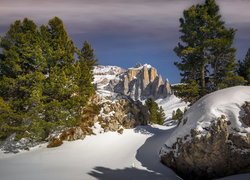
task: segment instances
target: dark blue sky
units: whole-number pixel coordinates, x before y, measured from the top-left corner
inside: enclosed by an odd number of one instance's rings
[[[195,3],[204,2],[201,0],[124,0],[46,0],[0,0],[0,34],[3,35],[13,21],[27,17],[32,19],[39,24],[45,24],[51,17],[58,16],[63,20],[70,35],[79,48],[84,40],[88,40],[92,45],[99,60],[99,64],[108,65],[117,65],[125,68],[133,66],[137,63],[147,63],[155,66],[163,77],[168,78],[171,83],[177,83],[180,79],[179,72],[172,62],[179,60],[174,53],[173,49],[178,42],[179,32],[179,21],[178,20],[182,15],[183,10]],[[237,49],[237,58],[243,58],[247,50],[250,46],[250,0],[216,0],[220,6],[222,15],[228,26],[238,29],[234,45]]]

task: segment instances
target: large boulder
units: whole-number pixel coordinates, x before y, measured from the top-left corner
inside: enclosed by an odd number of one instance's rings
[[[160,151],[160,157],[162,162],[169,167],[176,171],[179,175],[185,179],[210,179],[240,173],[250,173],[250,128],[249,124],[250,118],[250,110],[249,106],[250,96],[250,87],[239,86],[218,91],[210,94],[204,97],[194,104],[185,114],[180,124],[166,142]]]

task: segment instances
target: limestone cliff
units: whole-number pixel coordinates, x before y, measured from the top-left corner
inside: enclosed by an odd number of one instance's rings
[[[168,80],[163,80],[161,76],[157,74],[157,70],[153,67],[149,65],[145,64],[146,65],[138,65],[132,68],[130,68],[124,73],[120,75],[120,81],[117,83],[111,81],[109,87],[109,88],[113,88],[114,92],[123,94],[128,96],[135,100],[142,100],[146,99],[150,97],[155,99],[160,98],[164,98],[171,94],[171,89]]]

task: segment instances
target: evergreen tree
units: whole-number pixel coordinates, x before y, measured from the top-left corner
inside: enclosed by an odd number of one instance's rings
[[[3,99],[2,103],[8,104],[9,109],[8,111],[10,119],[6,117],[4,124],[7,124],[9,128],[7,129],[17,129],[17,127],[26,126],[26,130],[32,122],[33,118],[39,118],[39,112],[33,110],[38,108],[38,104],[41,99],[39,92],[41,90],[41,86],[44,79],[42,72],[46,66],[46,61],[42,54],[42,50],[39,45],[41,42],[41,36],[39,35],[39,31],[37,27],[33,21],[26,18],[22,21],[15,21],[15,23],[10,26],[10,28],[4,37],[2,38],[0,46],[2,50],[2,54],[0,64],[0,95]],[[17,118],[12,118],[10,117],[19,117]],[[23,132],[25,129],[23,128]]]
[[[174,110],[172,114],[172,119],[175,120],[179,121],[180,122],[183,117],[184,113],[178,108],[175,112]]]
[[[157,116],[158,114],[157,120],[158,124],[162,125],[163,124],[166,117],[165,118],[165,113],[162,107],[161,105],[158,111],[158,112]]]
[[[41,33],[43,38],[45,42],[44,49],[43,47],[44,52],[43,52],[46,56],[47,61],[48,65],[48,72],[50,72],[50,68],[52,68],[56,66],[63,68],[65,68],[73,63],[74,63],[75,59],[74,60],[75,47],[72,40],[69,37],[65,29],[63,22],[60,18],[56,17],[55,17],[50,20],[49,21],[47,26],[41,26]]]
[[[244,60],[243,61],[239,61],[239,63],[238,74],[243,77],[244,77],[245,80],[247,80],[247,84],[250,85],[250,48],[249,48],[246,55]]]
[[[150,122],[158,124],[163,124],[165,119],[165,114],[163,109],[162,108],[162,107],[159,108],[157,103],[151,98],[147,99],[145,103],[149,110],[150,116]]]
[[[54,19],[49,20],[48,25],[41,27],[41,34],[44,39],[45,43],[43,52],[46,57],[47,63],[48,64],[46,72],[47,77],[44,84],[43,95],[45,97],[44,104],[45,114],[43,119],[47,122],[54,122],[55,126],[59,124],[64,125],[72,123],[74,124],[76,121],[80,104],[77,95],[79,89],[76,76],[75,69],[75,60],[74,56],[75,52],[75,47],[72,41],[69,37],[66,31],[62,20],[57,17],[52,18]]]
[[[56,17],[48,21],[48,26],[43,25],[39,29],[34,22],[26,18],[22,21],[17,21],[11,25],[7,33],[0,40],[0,121],[0,138],[5,138],[15,131],[19,137],[27,136],[39,141],[44,139],[54,130],[63,128],[75,125],[80,122],[81,111],[84,104],[94,92],[92,81],[93,79],[93,66],[96,62],[93,50],[89,44],[85,43],[78,60],[75,57],[76,49],[72,41],[69,37],[64,27],[63,21]]]
[[[189,80],[188,83],[181,84],[173,86],[172,88],[176,96],[181,98],[182,100],[186,102],[190,102],[192,104],[198,100],[200,96],[199,93],[200,90],[198,85],[196,81],[192,80]]]
[[[180,31],[182,34],[180,38],[182,42],[174,49],[177,55],[181,58],[181,62],[176,62],[175,65],[181,70],[182,82],[189,84],[190,81],[195,80],[199,86],[199,93],[201,96],[209,92],[211,87],[207,88],[205,80],[208,76],[214,86],[214,90],[218,89],[218,84],[222,83],[226,79],[236,77],[235,70],[236,66],[235,59],[235,50],[232,46],[235,33],[235,29],[230,28],[226,28],[219,12],[219,8],[215,1],[216,0],[206,0],[204,4],[195,5],[184,11],[183,16],[180,20]]]
[[[84,103],[88,97],[89,97],[94,94],[95,91],[93,83],[94,78],[93,73],[94,66],[96,65],[97,61],[97,60],[94,54],[94,49],[92,49],[91,45],[86,41],[85,41],[81,50],[78,50],[78,59],[79,59],[77,64],[78,80],[79,92],[81,96],[83,99],[82,103]]]

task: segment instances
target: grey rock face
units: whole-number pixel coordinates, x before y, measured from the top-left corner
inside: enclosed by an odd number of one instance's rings
[[[143,105],[140,101],[135,101],[128,98],[126,99],[122,97],[118,100],[117,101],[112,103],[108,102],[105,102],[102,106],[102,112],[100,118],[100,124],[106,133],[106,131],[117,131],[121,129],[122,128],[133,128],[138,125],[144,125],[148,124],[149,120],[149,115],[147,107]],[[109,111],[105,111],[105,109],[109,109]]]
[[[161,156],[161,161],[169,167],[173,169],[181,176],[185,179],[212,179],[240,173],[250,173],[250,134],[245,135],[247,136],[231,133],[229,130],[230,121],[226,121],[225,117],[221,117],[214,121],[212,125],[207,129],[208,133],[204,136],[200,136],[200,133],[194,129],[191,130],[191,137],[188,136],[183,139],[178,139],[171,148],[175,150]],[[191,138],[191,141],[187,141],[185,140]]]
[[[243,108],[244,112],[244,116],[242,118],[243,123],[249,127],[250,127],[250,102],[245,102],[245,103],[242,108]]]
[[[171,94],[171,88],[169,83],[167,80],[163,80],[161,76],[157,74],[157,70],[149,65],[139,65],[134,68],[130,68],[124,73],[120,76],[121,81],[115,85],[112,83],[113,84],[114,92],[123,94],[128,96],[135,100],[142,100],[146,99],[150,97],[154,99],[160,98],[164,98]]]

